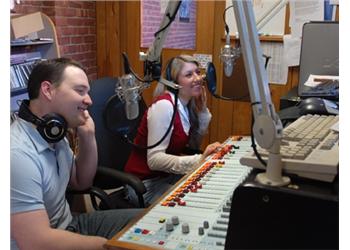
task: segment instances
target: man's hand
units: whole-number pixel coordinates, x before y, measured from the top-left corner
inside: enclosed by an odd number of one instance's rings
[[[89,113],[88,110],[86,110],[84,111],[85,119],[85,123],[77,128],[77,133],[79,137],[89,135],[94,135],[95,133],[95,127],[94,122]]]
[[[85,123],[77,128],[78,142],[78,152],[75,159],[76,159],[71,173],[70,186],[74,189],[79,190],[83,190],[91,186],[94,177],[96,172],[97,166],[97,146],[95,136],[95,126],[93,120],[86,109],[84,112],[86,118]]]

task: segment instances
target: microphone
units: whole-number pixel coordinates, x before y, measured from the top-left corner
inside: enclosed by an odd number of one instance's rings
[[[139,94],[141,86],[139,82],[134,75],[131,70],[127,55],[123,52],[124,70],[125,74],[121,77],[119,77],[117,82],[115,91],[118,96],[120,100],[125,102],[125,110],[126,116],[128,120],[132,120],[137,118],[139,114],[139,105],[138,103],[140,99],[140,94]]]
[[[138,101],[140,100],[139,89],[140,88],[135,77],[131,74],[127,74],[120,77],[119,76],[119,80],[117,84],[116,92],[121,100],[125,102],[125,110],[126,116],[128,120],[132,120],[137,118],[139,114],[139,106]]]
[[[220,58],[220,59],[224,66],[224,70],[225,76],[229,77],[231,76],[233,71],[233,67],[235,63],[235,60],[239,57],[241,52],[239,47],[233,48],[231,45],[230,40],[230,36],[228,32],[226,35],[226,42],[225,46],[221,49]]]

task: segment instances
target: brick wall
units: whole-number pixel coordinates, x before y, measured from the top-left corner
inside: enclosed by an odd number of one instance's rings
[[[96,79],[97,75],[96,46],[96,10],[95,1],[68,1],[64,0],[60,1],[33,1],[23,0],[14,9],[16,13],[25,14],[40,11],[49,16],[55,24],[57,34],[60,53],[62,57],[68,57],[76,60],[83,64],[91,80]]]
[[[188,4],[189,18],[188,22],[184,21],[180,21],[179,17],[181,12],[181,6],[178,12],[173,23],[172,24],[166,39],[164,47],[166,48],[187,49],[195,49],[196,41],[196,7],[197,3],[193,0],[185,0],[186,4]],[[164,13],[161,13],[161,9],[167,6],[161,6],[160,0],[143,0],[141,3],[141,16],[142,22],[141,47],[146,47],[150,46],[154,39],[154,34],[159,28],[160,23],[163,17]]]

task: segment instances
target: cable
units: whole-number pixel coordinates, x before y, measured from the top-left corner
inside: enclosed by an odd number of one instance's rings
[[[163,28],[161,28],[156,32],[155,32],[154,36],[156,37],[159,33],[163,31],[174,21],[179,8],[181,4],[181,1],[179,1],[179,3],[173,16],[169,16],[171,15],[168,13],[166,15],[169,19],[168,25],[167,23]]]
[[[103,120],[105,127],[111,134],[119,136],[127,142],[137,148],[142,149],[151,149],[159,145],[168,135],[174,122],[176,113],[177,112],[178,98],[178,90],[174,91],[175,98],[173,108],[173,112],[171,120],[169,125],[165,133],[159,141],[154,144],[150,146],[144,146],[136,144],[128,137],[128,134],[133,134],[129,131],[125,133],[121,132],[117,132],[112,128],[109,126],[108,117],[110,115],[107,115],[106,110],[109,110],[111,105],[115,104],[114,103],[115,98],[118,98],[119,101],[118,95],[115,95],[110,98],[107,102],[106,106],[103,113]],[[137,130],[137,126],[136,125],[135,130]]]
[[[257,149],[257,147],[255,143],[255,140],[253,131],[254,119],[253,111],[252,109],[251,130],[251,146],[253,149],[255,155],[261,164],[263,164],[266,168],[267,164],[262,158],[260,154]],[[251,103],[251,106],[258,104],[262,104],[259,102],[253,102],[255,103]]]
[[[173,106],[173,114],[171,120],[167,129],[165,133],[161,139],[157,142],[154,144],[150,146],[143,146],[133,143],[127,136],[127,134],[124,135],[124,137],[127,141],[127,142],[135,147],[139,148],[140,149],[147,149],[145,150],[151,149],[156,147],[167,137],[170,132],[172,126],[174,122],[177,110],[178,98],[178,91],[176,91],[175,96],[175,103]]]
[[[233,9],[233,5],[232,5],[228,7],[224,10],[223,15],[223,22],[224,20],[226,34],[229,34],[229,27],[226,22],[226,11],[230,8],[232,7]]]

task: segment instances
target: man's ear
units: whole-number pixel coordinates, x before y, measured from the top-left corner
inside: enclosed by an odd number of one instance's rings
[[[43,96],[44,96],[49,100],[53,99],[52,98],[53,92],[53,84],[50,84],[52,83],[48,81],[44,81],[41,83],[41,87],[40,90]]]

